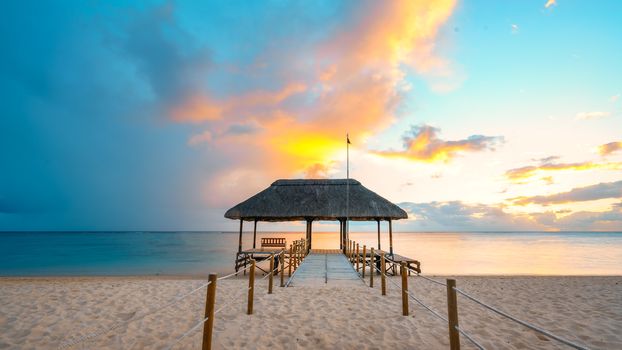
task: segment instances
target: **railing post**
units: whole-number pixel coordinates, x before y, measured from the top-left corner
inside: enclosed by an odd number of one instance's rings
[[[381,289],[382,295],[386,295],[386,273],[385,275],[386,269],[386,265],[385,254],[383,251],[381,254]]]
[[[280,264],[280,287],[284,287],[284,265],[285,261],[284,256],[284,250],[282,250],[280,254],[279,262]]]
[[[408,316],[409,312],[408,300],[408,296],[407,292],[408,290],[407,271],[405,267],[406,263],[405,262],[401,262],[401,269],[402,291],[402,308],[403,314],[404,316]]]
[[[205,312],[204,317],[208,319],[204,322],[203,333],[202,350],[211,350],[211,346],[212,334],[214,319],[214,308],[216,293],[217,274],[209,274],[208,280],[210,284],[208,286],[207,291]]]
[[[290,244],[289,255],[289,261],[288,272],[288,276],[291,277],[292,273],[292,266],[293,258],[292,254],[293,254],[292,244]]]
[[[375,265],[374,260],[375,260],[374,255],[374,249],[372,246],[370,249],[370,255],[371,253],[370,260],[370,287],[373,288],[374,280],[375,269]]]
[[[359,259],[360,253],[359,245],[360,244],[356,243],[356,259],[355,257],[356,263],[356,270],[358,274],[359,270],[360,258]]]
[[[460,350],[460,342],[459,333],[457,329],[458,325],[457,295],[455,289],[456,283],[455,279],[446,279],[447,293],[448,315],[449,338],[451,350]]]
[[[363,245],[362,263],[362,276],[363,280],[365,278],[366,268],[366,245]]]
[[[249,272],[249,282],[248,297],[247,314],[249,315],[253,314],[254,289],[255,269],[256,261],[253,259],[251,259],[251,268]]]
[[[273,252],[270,256],[270,268],[269,277],[268,294],[272,294],[273,285],[273,281],[274,263],[274,254]]]

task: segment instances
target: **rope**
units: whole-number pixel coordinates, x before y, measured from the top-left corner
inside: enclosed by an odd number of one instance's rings
[[[405,292],[408,294],[409,298],[410,297],[418,303],[423,307],[440,319],[446,322],[448,322],[448,319],[441,315],[437,312],[432,309],[426,305],[421,301],[413,295],[408,291]]]
[[[431,282],[439,285],[444,286],[446,287],[446,283],[444,283],[440,281],[424,276],[418,273],[414,276],[419,277],[420,277]],[[409,269],[410,270],[416,272],[415,270]]]
[[[465,297],[489,310],[507,318],[524,326],[558,341],[573,348],[580,350],[587,350],[587,348],[560,337],[552,333],[527,322],[516,318],[508,314],[477,299],[471,296],[465,292],[455,287],[452,288],[459,293]]]
[[[162,306],[153,309],[137,317],[134,317],[124,321],[117,322],[106,328],[104,328],[65,343],[61,344],[58,349],[65,349],[87,340],[92,339],[107,333],[115,329],[130,323],[144,318],[152,314],[156,313],[173,305],[179,302],[185,298],[208,286],[212,282],[208,282],[200,286],[181,296],[174,299],[170,302]]]
[[[180,342],[186,337],[196,330],[201,325],[209,319],[209,317],[206,317],[198,322],[181,336],[174,341],[167,349],[171,349]],[[214,312],[214,315],[218,314],[221,311],[228,306],[235,300],[245,292],[251,289],[251,287],[247,287],[246,289],[242,289],[241,292],[228,299],[227,302]]]
[[[209,317],[207,317],[203,319],[196,324],[190,329],[181,336],[174,341],[167,349],[171,349],[187,336],[197,329],[197,328],[209,319]]]
[[[252,264],[249,264],[248,266],[241,270],[239,270],[235,272],[228,274],[228,275],[217,278],[217,280],[222,280],[226,279],[243,272],[252,267]]]
[[[485,350],[485,348],[471,337],[470,335],[461,329],[456,325],[455,328],[458,332],[464,336],[479,349],[481,350]]]

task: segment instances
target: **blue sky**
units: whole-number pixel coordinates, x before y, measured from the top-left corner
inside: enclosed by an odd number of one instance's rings
[[[0,22],[2,115],[0,125],[0,230],[205,230],[234,229],[234,224],[221,217],[226,209],[268,186],[276,178],[344,176],[343,134],[350,132],[353,141],[352,174],[369,188],[408,208],[411,218],[396,226],[401,230],[523,229],[546,230],[609,230],[622,228],[622,138],[619,134],[622,116],[622,25],[622,5],[619,1],[585,2],[560,0],[547,8],[544,1],[447,1],[409,2],[233,2],[12,2],[4,4]],[[548,196],[556,201],[529,201]]]

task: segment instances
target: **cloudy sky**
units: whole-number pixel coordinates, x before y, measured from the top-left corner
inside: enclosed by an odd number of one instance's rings
[[[553,1],[330,1],[207,2],[53,1],[13,1],[3,3],[0,20],[2,114],[0,118],[0,230],[235,230],[235,224],[223,218],[224,211],[279,178],[345,178],[345,133],[351,134],[351,176],[410,212],[410,219],[396,224],[396,230],[621,230],[622,218],[622,1]]]

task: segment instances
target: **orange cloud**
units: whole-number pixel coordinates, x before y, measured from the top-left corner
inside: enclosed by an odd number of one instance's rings
[[[550,8],[551,6],[555,6],[557,5],[556,0],[548,0],[545,5],[545,8]]]
[[[603,163],[585,162],[580,162],[578,163],[547,163],[536,166],[527,166],[508,170],[505,174],[506,178],[514,182],[521,182],[537,175],[545,174],[549,172],[568,171],[604,170],[622,170],[622,163],[618,162]]]
[[[342,158],[345,135],[348,131],[355,147],[362,147],[367,137],[389,126],[394,120],[394,113],[408,87],[406,72],[416,71],[427,77],[449,78],[453,73],[449,63],[435,54],[439,29],[450,18],[455,6],[455,0],[419,1],[402,0],[386,2],[369,2],[353,7],[356,13],[329,37],[313,44],[300,52],[294,52],[285,45],[274,46],[258,55],[253,63],[236,69],[240,79],[249,79],[247,86],[259,86],[250,92],[217,98],[204,91],[188,97],[171,111],[171,118],[177,122],[204,123],[210,136],[194,136],[190,144],[198,144],[206,140],[217,150],[229,155],[231,169],[242,166],[269,173],[271,177],[299,175],[304,176],[325,176],[337,165],[335,161]],[[225,132],[232,124],[244,124],[253,121],[260,131],[243,135]],[[251,172],[240,172],[240,179]]]
[[[404,143],[405,149],[401,151],[377,151],[376,154],[389,157],[400,157],[418,161],[434,162],[441,161],[448,161],[460,153],[480,151],[488,149],[493,151],[496,144],[503,142],[503,137],[494,137],[479,135],[472,135],[466,139],[454,141],[443,141],[436,136],[441,130],[424,124],[419,126],[412,126],[410,131],[404,137]]]
[[[622,141],[618,142],[612,142],[599,146],[598,150],[599,150],[600,155],[605,156],[621,150],[622,150]]]
[[[180,105],[173,108],[171,112],[172,119],[179,122],[192,122],[196,123],[216,120],[236,114],[247,114],[258,108],[277,106],[288,98],[306,91],[306,85],[298,83],[291,83],[280,90],[274,91],[259,90],[220,101],[214,100],[209,97],[204,95],[190,96]]]

